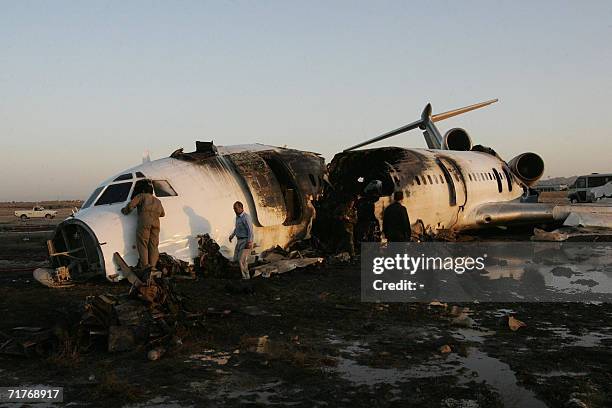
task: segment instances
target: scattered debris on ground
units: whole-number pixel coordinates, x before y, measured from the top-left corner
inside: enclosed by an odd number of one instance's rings
[[[166,253],[160,253],[157,268],[162,272],[162,276],[167,277],[194,279],[196,278],[196,273],[194,267],[187,262],[177,259],[171,256]]]
[[[533,235],[531,238],[534,241],[570,241],[593,242],[608,242],[612,241],[612,230],[609,228],[593,227],[571,226],[564,226],[552,231],[548,231],[538,228],[534,228]]]
[[[207,233],[202,235],[198,235],[199,261],[199,268],[204,276],[215,277],[226,277],[228,273],[228,266],[229,262],[220,252],[220,247]]]

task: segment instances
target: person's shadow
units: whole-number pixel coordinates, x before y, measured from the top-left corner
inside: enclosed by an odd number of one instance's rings
[[[191,253],[197,253],[198,245],[198,241],[197,236],[200,235],[207,234],[205,233],[211,234],[211,226],[209,221],[205,218],[196,213],[192,208],[188,206],[184,206],[183,210],[189,219],[190,233],[188,239],[188,246]]]

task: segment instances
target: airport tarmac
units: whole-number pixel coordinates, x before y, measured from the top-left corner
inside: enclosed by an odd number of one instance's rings
[[[237,291],[231,280],[210,278],[177,282],[177,290],[186,296],[189,310],[221,312],[207,314],[202,326],[191,327],[181,346],[156,361],[147,361],[147,348],[114,354],[92,346],[91,350],[76,350],[68,345],[61,353],[29,358],[0,355],[0,385],[44,384],[64,387],[65,403],[75,406],[217,406],[222,407],[267,405],[376,407],[397,406],[483,407],[606,406],[611,399],[612,333],[610,303],[477,303],[440,306],[415,303],[376,304],[360,302],[360,273],[358,263],[309,267],[270,278],[253,280],[249,291]],[[60,289],[45,288],[32,278],[32,270],[45,262],[48,231],[21,231],[4,222],[0,240],[0,332],[10,334],[15,327],[48,327],[78,318],[86,296],[127,292],[127,283],[112,284],[102,280]],[[481,240],[528,241],[529,232],[485,234]],[[508,315],[527,324],[514,332],[508,326]],[[266,346],[255,350],[248,345],[254,340]],[[47,225],[45,220],[30,225]]]

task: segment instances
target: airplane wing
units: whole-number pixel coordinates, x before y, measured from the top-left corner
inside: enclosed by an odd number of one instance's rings
[[[612,207],[600,205],[560,205],[549,203],[532,203],[510,202],[504,202],[500,203],[485,203],[478,206],[466,217],[468,228],[480,228],[490,226],[504,226],[538,224],[546,224],[563,223],[571,213],[576,213],[589,214],[596,217],[612,217]]]

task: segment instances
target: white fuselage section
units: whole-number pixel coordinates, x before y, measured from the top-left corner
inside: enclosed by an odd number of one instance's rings
[[[132,183],[129,195],[126,199],[110,204],[96,205],[96,197],[90,206],[82,209],[68,222],[83,222],[96,237],[103,255],[105,275],[111,279],[123,277],[119,267],[113,260],[113,253],[118,252],[130,266],[137,264],[139,256],[136,247],[137,212],[126,216],[120,212],[132,196],[137,180],[137,173],[144,175],[147,179],[167,181],[176,192],[176,196],[159,197],[165,210],[165,216],[159,220],[161,224],[159,250],[179,259],[192,263],[198,255],[197,235],[208,234],[219,244],[221,253],[228,258],[232,256],[236,241],[229,243],[229,236],[235,225],[234,201],[244,202],[246,212],[256,221],[257,208],[252,208],[252,202],[236,171],[224,156],[218,156],[213,166],[200,164],[173,158],[166,158],[145,163],[120,173],[101,184],[102,190],[108,185],[126,183]],[[285,211],[267,211],[264,215],[259,207],[259,218],[265,221],[265,227],[254,222],[254,237],[255,253],[277,246],[287,246],[296,235],[304,230],[304,224],[283,225],[286,215]],[[118,175],[132,174],[133,180],[113,181]],[[307,220],[308,229],[312,220]],[[251,193],[257,198],[255,191]]]
[[[523,193],[523,188],[516,178],[504,170],[505,163],[497,157],[482,152],[421,149],[406,149],[417,152],[426,162],[423,170],[412,178],[404,188],[404,204],[408,211],[410,219],[413,224],[421,220],[426,228],[433,231],[444,229],[462,230],[475,227],[475,212],[482,204],[507,202],[519,199]],[[451,205],[449,183],[436,159],[440,161],[449,172],[455,193],[454,205]],[[377,217],[382,221],[382,212],[391,202],[391,197],[385,197],[377,202]],[[454,167],[448,159],[452,159],[457,164]]]

